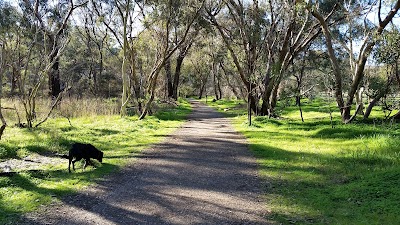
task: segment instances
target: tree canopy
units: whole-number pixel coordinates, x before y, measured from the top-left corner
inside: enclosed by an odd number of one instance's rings
[[[367,118],[371,109],[386,95],[398,95],[398,47],[399,28],[396,23],[400,1],[292,1],[280,0],[258,1],[224,0],[216,1],[172,0],[150,1],[115,0],[107,1],[79,0],[57,1],[36,1],[20,0],[17,4],[7,1],[0,1],[0,43],[2,47],[2,72],[3,86],[2,97],[18,96],[25,107],[25,116],[29,126],[34,126],[36,110],[35,98],[52,98],[54,107],[62,103],[62,96],[66,94],[80,98],[120,98],[121,106],[120,112],[123,116],[133,112],[143,118],[152,111],[154,100],[173,101],[179,97],[212,95],[217,100],[227,96],[243,99],[249,104],[249,115],[254,114],[273,117],[279,114],[275,109],[279,100],[294,98],[299,106],[301,97],[329,96],[334,98],[345,123],[351,122],[357,115],[362,114]],[[390,64],[389,80],[376,74],[377,68],[384,68]],[[380,78],[383,82],[370,82]],[[350,109],[356,109],[353,116]]]

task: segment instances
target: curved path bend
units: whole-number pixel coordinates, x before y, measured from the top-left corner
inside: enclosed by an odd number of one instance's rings
[[[256,161],[248,149],[244,137],[234,131],[228,120],[214,110],[193,100],[193,111],[188,120],[181,128],[167,137],[163,143],[154,146],[143,153],[135,163],[94,186],[78,194],[62,199],[62,203],[56,203],[47,207],[41,212],[25,216],[24,222],[28,224],[102,224],[183,224],[269,224],[265,218],[266,212],[266,204],[262,197],[261,181],[258,176]]]

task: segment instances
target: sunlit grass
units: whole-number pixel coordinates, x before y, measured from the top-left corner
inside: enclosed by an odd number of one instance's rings
[[[400,220],[398,210],[400,206],[400,126],[383,120],[383,113],[377,108],[371,116],[371,120],[366,121],[358,120],[352,124],[342,125],[337,109],[331,106],[333,118],[331,123],[329,113],[324,102],[303,103],[304,123],[301,122],[297,106],[280,108],[280,119],[261,117],[253,117],[253,125],[249,127],[245,113],[246,108],[237,108],[234,101],[218,101],[210,104],[232,117],[236,129],[247,137],[260,166],[260,172],[265,179],[266,189],[267,206],[271,212],[268,218],[282,224],[397,224]]]
[[[128,163],[132,163],[140,152],[151,144],[159,142],[183,123],[187,114],[191,111],[188,103],[181,101],[178,106],[162,110],[156,114],[139,121],[136,116],[122,118],[117,115],[80,117],[71,119],[72,127],[66,118],[51,119],[40,127],[35,129],[22,129],[8,126],[0,144],[0,159],[5,160],[11,158],[22,158],[31,154],[67,153],[72,143],[77,142],[91,143],[99,149],[104,152],[103,164],[97,163],[97,168],[89,167],[82,171],[82,164],[77,163],[75,172],[68,174],[68,159],[61,165],[43,166],[40,171],[20,172],[11,177],[0,177],[0,224],[5,224],[13,220],[19,215],[36,209],[41,205],[56,201],[61,197],[79,190],[100,179],[106,174],[116,171]]]

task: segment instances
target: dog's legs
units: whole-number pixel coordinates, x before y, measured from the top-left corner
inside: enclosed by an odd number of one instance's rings
[[[93,165],[90,160],[90,158],[86,159],[85,160],[84,169],[89,165]]]
[[[72,161],[73,169],[75,172],[75,162],[78,161],[80,161],[76,159]]]
[[[69,158],[69,163],[68,168],[70,174],[71,172],[70,167],[72,160],[72,158]],[[74,168],[74,163],[73,166]]]

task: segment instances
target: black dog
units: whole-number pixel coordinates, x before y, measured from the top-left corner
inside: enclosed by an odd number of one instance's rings
[[[69,160],[69,164],[68,168],[69,172],[71,172],[70,167],[72,161],[73,169],[75,172],[75,168],[74,163],[82,159],[85,159],[84,169],[88,165],[93,165],[90,160],[90,158],[97,159],[101,164],[103,157],[103,152],[102,152],[92,145],[90,144],[76,143],[74,144],[73,144],[69,152],[68,158]]]

